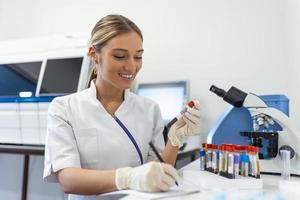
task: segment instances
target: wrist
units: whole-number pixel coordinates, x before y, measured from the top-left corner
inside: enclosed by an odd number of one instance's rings
[[[170,142],[173,147],[175,147],[179,148],[183,145],[184,141],[182,140],[184,140],[182,135],[177,134],[177,131],[180,131],[177,129],[173,126],[172,125],[169,131],[168,136]]]
[[[115,184],[117,189],[120,190],[126,189],[129,188],[129,179],[128,179],[130,172],[133,169],[130,167],[123,167],[125,168],[120,168],[116,170],[115,175]]]
[[[168,141],[166,145],[166,147],[167,147],[173,152],[178,152],[179,151],[179,147],[177,145],[173,145],[170,139],[168,139]]]

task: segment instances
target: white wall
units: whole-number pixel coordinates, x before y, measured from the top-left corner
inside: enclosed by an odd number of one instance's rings
[[[226,89],[233,85],[245,91],[260,94],[273,94],[278,93],[287,94],[291,100],[291,116],[299,118],[300,98],[298,94],[300,81],[298,79],[300,71],[297,67],[300,61],[298,57],[300,44],[299,33],[300,6],[298,0],[188,0],[184,1],[178,0],[130,0],[126,1],[118,0],[111,1],[89,0],[82,1],[60,0],[29,0],[25,1],[9,0],[0,0],[0,40],[77,32],[89,32],[95,23],[103,16],[110,13],[117,13],[125,15],[137,23],[144,33],[144,47],[145,51],[143,68],[137,79],[144,82],[150,82],[187,79],[191,81],[191,96],[200,100],[202,107],[203,137],[207,134],[214,121],[228,105],[213,94],[207,91],[212,83]],[[4,158],[0,158],[0,163],[4,162]],[[32,193],[38,193],[36,188]],[[1,177],[5,170],[1,170]]]
[[[296,0],[287,0],[284,4],[284,9],[285,11],[283,16],[284,22],[284,29],[283,27],[284,32],[285,44],[284,51],[285,49],[286,59],[285,66],[288,70],[285,71],[285,76],[289,77],[289,87],[288,87],[290,99],[291,99],[290,105],[292,109],[290,110],[291,115],[295,120],[299,128],[300,110],[300,94],[299,96],[300,88],[300,11],[300,1]]]
[[[28,0],[24,2],[15,0],[2,0],[0,24],[1,30],[0,40],[18,38],[77,32],[89,32],[94,24],[103,16],[110,13],[119,13],[129,17],[138,24],[143,31],[145,39],[144,45],[145,51],[143,68],[137,79],[149,82],[173,79],[191,79],[191,97],[199,98],[203,108],[204,132],[208,131],[212,122],[227,105],[208,91],[210,85],[215,84],[228,89],[232,84],[244,90],[255,92],[259,94],[270,93],[286,93],[288,85],[288,76],[281,77],[285,71],[285,61],[283,38],[283,17],[282,2],[278,0],[209,0],[170,1],[166,0],[142,1],[136,0],[126,1],[109,1],[89,0],[76,3],[70,0],[54,1],[49,1]]]

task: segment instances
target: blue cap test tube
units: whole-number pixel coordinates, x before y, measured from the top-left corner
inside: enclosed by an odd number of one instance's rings
[[[246,154],[242,154],[240,158],[241,158],[241,176],[243,176],[248,177],[249,173],[249,156]]]
[[[240,155],[236,153],[235,155],[234,153],[234,178],[238,178],[239,174],[239,167],[240,159]]]
[[[199,152],[200,160],[200,170],[204,171],[205,169],[205,161],[206,163],[205,159],[205,155],[206,153],[204,148],[201,148]]]

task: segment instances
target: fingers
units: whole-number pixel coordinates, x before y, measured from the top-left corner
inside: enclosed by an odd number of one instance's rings
[[[177,173],[177,170],[172,166],[171,165],[162,163],[162,166],[165,173],[167,175],[172,179],[174,180],[174,184],[175,182],[178,178],[179,177]]]
[[[184,113],[184,116],[189,120],[184,120],[184,117],[183,119],[187,124],[188,122],[189,121],[194,124],[196,124],[196,125],[200,123],[200,116],[201,118],[200,108],[198,100],[193,100],[194,104],[194,107],[192,108],[188,107],[187,110],[188,111]]]
[[[176,177],[178,176],[176,170],[170,165],[161,163],[161,165],[164,171],[165,172],[161,174],[161,181],[157,184],[158,188],[162,191],[166,191],[171,187],[175,185]]]
[[[194,104],[194,108],[198,110],[200,110],[200,104],[198,100],[193,100]]]
[[[187,124],[184,128],[183,132],[185,136],[190,136],[194,135],[198,133],[197,130],[198,130],[197,125],[188,120],[185,116],[184,119],[184,120],[188,122],[186,122]]]
[[[183,131],[184,133],[184,135],[189,136],[194,135],[200,132],[200,118],[194,119],[196,118],[192,119],[195,121],[190,120],[191,116],[190,115],[188,119],[185,114],[183,117],[183,119],[186,123],[185,130]]]
[[[176,170],[170,165],[163,163],[157,163],[156,161],[155,166],[156,164],[156,170],[155,170],[158,176],[157,175],[156,183],[154,186],[154,191],[167,191],[171,186],[175,185],[175,181],[177,176],[178,176]]]
[[[185,124],[185,122],[181,116],[176,123],[176,127],[179,128],[183,127]]]
[[[122,189],[129,188],[141,191],[150,192],[166,191],[175,184],[176,177],[178,176],[176,170],[170,165],[164,163],[154,162],[150,162],[143,165],[133,168],[120,168],[125,170],[116,170],[116,185],[118,189]],[[118,187],[118,185],[122,185],[124,183],[124,187]],[[117,184],[120,182],[122,184]]]
[[[194,106],[193,108],[192,108],[187,105],[186,106],[187,110],[184,115],[187,113],[198,118],[200,118],[200,108],[198,100],[193,100]],[[184,126],[186,122],[183,119],[183,117],[180,117],[176,123],[177,128],[180,128]],[[195,123],[196,123],[196,118],[195,119],[192,117],[187,116],[190,120],[191,121]]]
[[[175,185],[175,180],[170,176],[166,174],[163,174],[162,177],[162,181],[169,187],[171,187]]]
[[[200,118],[201,117],[201,113],[200,110],[199,110],[195,108],[188,108],[186,113],[188,113],[196,117]]]
[[[158,191],[165,191],[169,190],[169,188],[170,186],[163,181],[162,181],[158,183],[157,186]]]
[[[194,128],[196,125],[196,123],[192,121],[187,117],[186,116],[185,114],[183,117],[183,119],[187,125],[191,127],[192,128]]]
[[[168,138],[171,143],[172,146],[175,146],[180,148],[183,144],[183,139],[181,135],[180,137],[180,132],[185,133],[182,131],[179,131],[185,127],[179,128],[177,127],[176,124],[176,122],[170,129],[168,133]]]
[[[186,123],[186,120],[182,119],[184,118],[184,116],[189,119],[192,123],[197,124],[200,122],[200,110],[198,110],[194,108],[189,108],[188,107],[187,112],[186,112],[181,116],[183,117],[180,117],[176,123],[176,127],[179,128],[183,127]]]
[[[183,119],[186,123],[190,123],[189,122],[196,125],[200,123],[200,117],[195,115],[190,114],[192,113],[187,112],[183,115]],[[184,119],[186,118],[187,120]]]
[[[200,132],[200,105],[198,101],[199,100],[193,100],[194,106],[195,107],[191,108],[187,105],[187,111],[180,117],[176,123],[172,125],[170,129],[168,134],[168,138],[170,139],[172,145],[175,146],[181,147],[183,143],[184,136],[189,136],[197,134]]]

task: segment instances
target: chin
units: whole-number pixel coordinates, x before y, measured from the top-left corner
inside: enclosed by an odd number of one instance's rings
[[[124,90],[129,89],[131,88],[132,84],[123,84],[125,83],[121,84],[115,85],[117,88],[124,89]]]
[[[127,86],[125,86],[121,89],[130,89],[131,87],[131,85]]]
[[[129,83],[129,81],[125,83],[123,82],[124,83],[120,84],[120,88],[125,89],[129,89],[134,85],[133,82],[134,81],[130,81]]]

